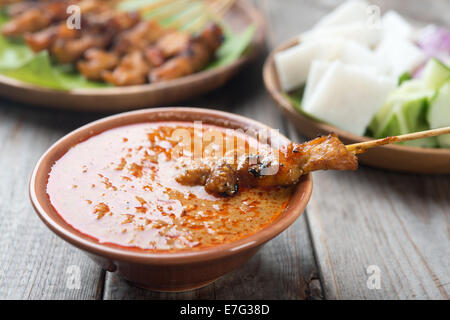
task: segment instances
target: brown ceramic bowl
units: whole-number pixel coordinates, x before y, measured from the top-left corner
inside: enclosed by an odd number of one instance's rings
[[[450,174],[450,149],[445,149],[421,148],[396,145],[386,145],[368,150],[366,153],[358,155],[360,163],[375,167],[398,171],[429,174]],[[289,99],[283,94],[279,84],[278,77],[275,67],[274,58],[276,53],[287,49],[299,43],[299,39],[292,39],[273,50],[265,62],[263,74],[266,88],[277,105],[280,109],[294,125],[299,132],[309,138],[312,138],[332,132],[335,132],[345,144],[352,144],[372,140],[371,138],[356,135],[349,132],[315,120],[308,117],[298,112]]]
[[[61,218],[52,206],[46,192],[47,181],[52,165],[74,145],[106,130],[120,126],[137,123],[159,121],[189,121],[200,120],[206,123],[234,129],[267,129],[268,127],[258,122],[233,114],[206,109],[188,108],[157,108],[125,113],[105,118],[87,125],[67,135],[54,144],[39,160],[32,174],[29,191],[32,203],[38,215],[47,226],[60,237],[89,254],[96,262],[109,271],[113,272],[138,286],[159,291],[182,291],[197,288],[208,284],[242,264],[255,254],[260,247],[292,224],[303,213],[312,191],[312,180],[311,175],[304,176],[298,184],[288,206],[278,219],[268,226],[250,236],[231,243],[196,251],[189,251],[170,253],[151,253],[141,250],[129,249],[106,244],[102,244],[72,228]],[[280,136],[281,140],[287,142],[287,138]]]

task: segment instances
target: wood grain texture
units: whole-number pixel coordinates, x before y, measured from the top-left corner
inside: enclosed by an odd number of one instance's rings
[[[313,174],[314,191],[307,209],[307,217],[321,274],[326,299],[449,299],[450,279],[450,176],[446,175],[437,176],[411,175],[383,171],[362,166],[356,172],[318,172]],[[380,289],[369,289],[367,282],[371,273],[367,271],[369,266],[376,266],[380,272]],[[294,140],[303,141],[292,129]]]
[[[54,236],[37,217],[28,199],[28,183],[32,168],[39,157],[49,146],[65,132],[80,125],[80,116],[74,117],[68,114],[45,110],[34,110],[0,100],[0,146],[1,150],[0,165],[0,209],[0,299],[92,299],[100,297],[103,280],[101,270],[82,253]],[[71,289],[72,285],[67,286],[75,272],[73,268],[79,269],[80,281],[80,289]]]

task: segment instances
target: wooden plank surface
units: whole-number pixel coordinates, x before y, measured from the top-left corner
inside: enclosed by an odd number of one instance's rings
[[[31,172],[37,160],[46,149],[63,134],[92,119],[92,115],[85,117],[81,115],[29,108],[1,100],[0,105],[0,146],[1,150],[0,165],[0,240],[0,299],[95,299],[101,297],[101,289],[103,285],[103,272],[81,252],[55,236],[47,229],[34,212],[28,199],[28,183]]]
[[[314,193],[306,214],[282,234],[270,242],[246,264],[209,286],[198,290],[179,294],[154,293],[133,287],[113,274],[106,274],[78,250],[54,236],[39,220],[29,204],[27,190],[29,176],[36,160],[59,137],[81,125],[105,115],[91,115],[30,108],[0,99],[0,180],[0,285],[0,299],[198,299],[314,299],[324,297],[330,299],[376,299],[421,298],[448,299],[450,284],[450,228],[449,224],[450,204],[450,176],[421,176],[393,173],[362,167],[356,172],[323,172],[314,174]],[[279,129],[295,140],[302,140],[279,114],[264,89],[261,77],[262,58],[236,77],[235,81],[200,99],[182,104],[215,108],[245,115]],[[313,25],[320,17],[337,5],[337,0],[254,0],[269,20],[268,45],[273,47]],[[377,0],[382,9],[394,8],[420,21],[434,21],[446,24],[450,23],[442,12],[449,12],[450,4],[447,0],[413,1],[406,7],[402,1]],[[380,289],[368,289],[368,266],[376,266],[380,276]],[[79,270],[80,288],[76,290],[70,282]]]

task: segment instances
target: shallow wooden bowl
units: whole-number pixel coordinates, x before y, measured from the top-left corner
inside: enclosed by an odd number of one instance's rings
[[[184,291],[200,287],[210,283],[244,263],[251,257],[267,242],[291,225],[303,212],[309,200],[312,190],[312,178],[310,174],[303,176],[294,190],[288,205],[277,219],[262,229],[246,237],[233,242],[198,250],[189,250],[170,253],[155,253],[142,250],[122,247],[110,244],[102,243],[78,231],[65,222],[52,205],[46,192],[49,173],[54,163],[76,144],[104,131],[121,126],[139,123],[163,121],[199,121],[227,128],[258,132],[270,129],[263,124],[244,117],[220,111],[195,108],[153,108],[115,115],[91,123],[70,133],[55,143],[39,160],[34,170],[30,181],[29,192],[32,203],[38,215],[47,226],[61,238],[82,250],[101,266],[111,272],[115,272],[120,276],[140,287],[160,291]],[[280,143],[290,143],[287,138],[280,135]],[[270,139],[269,143],[276,142]]]
[[[0,95],[16,101],[32,105],[62,109],[68,109],[80,111],[90,111],[95,112],[108,111],[112,112],[164,105],[186,100],[213,90],[224,84],[259,53],[264,46],[265,20],[256,8],[244,0],[238,0],[224,18],[235,31],[240,32],[253,23],[257,26],[251,45],[241,57],[229,65],[215,68],[177,79],[165,82],[135,86],[94,89],[79,89],[66,91],[50,89],[26,83],[0,75]]]
[[[450,149],[437,149],[409,147],[397,145],[386,145],[369,150],[365,153],[358,156],[361,163],[375,167],[404,172],[435,174],[450,174]],[[299,43],[297,39],[293,39],[273,50],[267,59],[264,65],[263,75],[266,88],[280,109],[295,126],[298,132],[309,138],[312,138],[332,132],[336,133],[345,144],[349,144],[371,140],[371,138],[356,135],[346,131],[314,120],[301,114],[283,94],[280,88],[279,82],[274,62],[274,54],[293,46]]]

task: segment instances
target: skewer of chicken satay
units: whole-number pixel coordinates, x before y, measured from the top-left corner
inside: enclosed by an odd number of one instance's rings
[[[225,158],[218,162],[209,163],[204,161],[198,161],[185,165],[183,172],[176,177],[176,181],[184,185],[203,185],[206,191],[212,194],[230,196],[236,194],[241,187],[265,187],[286,186],[296,184],[303,175],[313,171],[322,170],[356,170],[358,166],[357,154],[365,152],[367,149],[387,144],[418,139],[450,133],[450,127],[431,130],[359,143],[346,146],[333,134],[320,137],[302,144],[292,143],[281,148],[277,159],[271,154],[244,155],[240,157],[233,156],[231,161]],[[276,167],[275,172],[269,169]],[[273,174],[265,174],[268,172]]]

